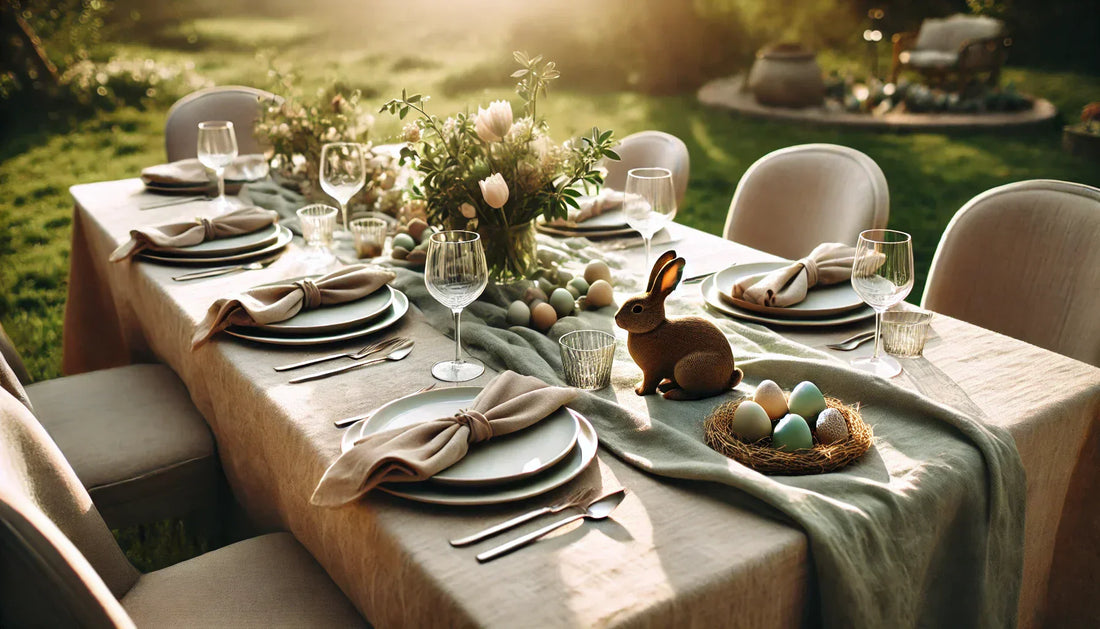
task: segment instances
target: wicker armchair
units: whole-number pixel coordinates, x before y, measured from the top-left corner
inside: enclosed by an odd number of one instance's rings
[[[1005,61],[1010,40],[1004,34],[1004,26],[1002,21],[987,17],[958,14],[947,18],[932,18],[924,20],[918,33],[906,32],[893,35],[893,63],[890,82],[896,82],[901,71],[908,68],[921,73],[931,82],[941,84],[951,76],[957,77],[959,89],[963,88],[981,73],[988,73],[987,83],[995,86],[999,80],[1000,70]]]

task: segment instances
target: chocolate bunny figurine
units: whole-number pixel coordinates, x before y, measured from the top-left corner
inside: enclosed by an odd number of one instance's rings
[[[699,399],[719,394],[736,386],[742,380],[743,372],[736,368],[731,348],[723,333],[711,321],[698,317],[666,318],[664,305],[666,299],[681,280],[685,259],[676,257],[674,250],[661,255],[652,269],[646,294],[626,301],[615,316],[616,324],[628,332],[628,351],[643,372],[643,380],[635,390],[638,395],[648,395],[660,390],[666,399],[675,400]]]

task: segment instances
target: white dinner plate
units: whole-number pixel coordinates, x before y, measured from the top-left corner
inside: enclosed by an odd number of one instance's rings
[[[747,277],[763,278],[768,273],[789,265],[791,262],[763,262],[734,265],[716,274],[715,281],[718,291],[724,302],[733,307],[779,318],[818,318],[838,315],[864,306],[864,302],[855,292],[850,281],[829,285],[812,287],[808,292],[805,299],[799,303],[784,307],[765,306],[731,297],[730,292],[735,283]]]
[[[445,505],[469,506],[499,504],[528,499],[552,490],[574,479],[584,471],[596,456],[598,444],[597,434],[588,420],[571,409],[566,409],[577,418],[580,427],[576,446],[564,460],[542,473],[526,479],[505,485],[472,487],[460,487],[429,482],[405,483],[390,483],[379,485],[380,489],[388,493],[415,501]]]
[[[280,233],[278,224],[273,224],[253,232],[230,237],[207,240],[191,246],[158,248],[155,254],[164,257],[191,257],[214,258],[250,252],[267,247],[277,241]]]
[[[541,215],[538,219],[538,222],[543,225],[555,229],[565,231],[598,231],[615,230],[629,228],[624,213],[620,208],[607,211],[576,224],[572,225],[559,225],[546,221]]]
[[[301,312],[287,320],[275,323],[255,326],[256,329],[284,335],[318,335],[334,333],[362,326],[386,313],[392,302],[395,289],[387,285],[373,293],[355,301],[329,305]],[[285,283],[294,280],[284,280],[278,283]]]
[[[224,330],[228,335],[258,343],[287,346],[309,346],[346,341],[368,335],[386,328],[392,325],[402,318],[408,311],[409,303],[408,299],[401,291],[394,289],[393,297],[390,309],[380,317],[370,322],[367,326],[336,333],[313,335],[290,336],[272,333],[249,327],[231,327]]]
[[[573,450],[578,437],[579,423],[564,407],[532,425],[513,433],[472,445],[463,459],[432,477],[433,482],[450,485],[474,486],[508,483],[538,474],[562,460]],[[377,409],[371,417],[350,427],[342,438],[342,450],[347,451],[362,437],[386,430],[403,427],[454,415],[459,410],[470,407],[484,387],[464,386],[435,389],[395,400]]]
[[[800,319],[796,318],[779,318],[738,308],[725,301],[717,288],[715,276],[710,276],[700,284],[700,290],[707,305],[727,315],[744,320],[778,326],[797,327],[828,327],[844,325],[862,320],[874,316],[874,312],[871,308],[866,307],[846,312],[830,317]]]
[[[139,253],[135,257],[164,264],[186,266],[209,266],[217,264],[242,261],[266,256],[282,249],[293,239],[294,234],[288,229],[280,225],[277,239],[271,244],[263,248],[231,255],[214,257],[198,257],[164,256],[146,251]]]

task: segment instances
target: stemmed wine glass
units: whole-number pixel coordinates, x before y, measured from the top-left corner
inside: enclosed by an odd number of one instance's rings
[[[364,187],[366,170],[365,147],[359,143],[340,142],[323,144],[321,156],[319,177],[322,190],[339,203],[342,218],[343,232],[350,233],[347,214],[347,205],[351,198]]]
[[[851,364],[858,369],[888,378],[901,374],[901,365],[890,356],[880,356],[881,346],[881,324],[883,312],[905,299],[912,289],[914,282],[914,266],[911,235],[896,230],[874,229],[864,231],[860,234],[855,252],[851,279],[854,290],[865,303],[875,310],[876,319],[874,352],[872,356],[854,359]]]
[[[217,178],[217,185],[218,195],[215,201],[217,209],[222,212],[227,212],[231,206],[225,195],[225,169],[238,157],[238,146],[232,121],[206,121],[198,123],[197,150],[197,157],[204,166],[215,171]]]
[[[671,171],[664,168],[636,168],[628,171],[624,202],[624,213],[629,226],[640,233],[645,243],[646,257],[646,272],[648,273],[651,257],[651,242],[654,235],[675,217],[677,207]]]
[[[488,282],[488,271],[480,236],[475,232],[457,230],[437,232],[430,237],[425,264],[425,283],[429,292],[436,301],[451,309],[455,324],[455,357],[453,361],[443,361],[433,365],[432,374],[436,379],[448,382],[464,382],[480,376],[484,371],[484,366],[476,361],[463,360],[461,356],[460,316],[463,309],[475,300],[483,292]]]

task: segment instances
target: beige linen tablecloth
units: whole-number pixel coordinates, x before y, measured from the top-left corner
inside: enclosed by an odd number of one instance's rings
[[[179,284],[168,279],[179,270],[145,263],[108,265],[106,258],[134,226],[197,213],[201,204],[139,212],[143,188],[137,179],[75,186],[74,238],[65,334],[65,370],[72,372],[159,358],[178,371],[213,430],[229,481],[246,510],[262,527],[289,529],[308,548],[365,615],[378,626],[516,625],[579,626],[798,626],[816,617],[806,604],[812,583],[804,534],[774,514],[756,512],[733,490],[657,480],[603,454],[582,481],[609,487],[625,484],[632,492],[610,521],[569,528],[530,548],[480,567],[472,557],[478,549],[455,550],[445,540],[549,501],[570,488],[524,503],[471,510],[424,505],[379,495],[343,509],[319,509],[307,503],[316,481],[339,450],[340,435],[330,421],[366,410],[431,382],[430,365],[451,355],[451,341],[429,326],[414,309],[393,331],[415,337],[418,346],[407,360],[304,385],[290,385],[270,367],[315,353],[220,340],[190,353],[189,340],[194,326],[214,299],[235,290],[300,274],[292,253],[263,271]],[[1096,491],[1100,472],[1100,370],[1029,345],[941,316],[923,358],[909,364],[905,383],[949,404],[971,405],[1014,435],[1028,476],[1027,535],[1020,625],[1094,620],[1098,612],[1091,580],[1099,576]],[[676,225],[672,245],[689,259],[685,276],[715,270],[733,262],[771,259],[764,254]],[[846,336],[851,330],[788,334],[812,346]],[[626,390],[614,392],[621,403],[645,413],[646,400]],[[641,248],[620,252],[632,268],[640,268]],[[472,384],[485,384],[491,372]]]

